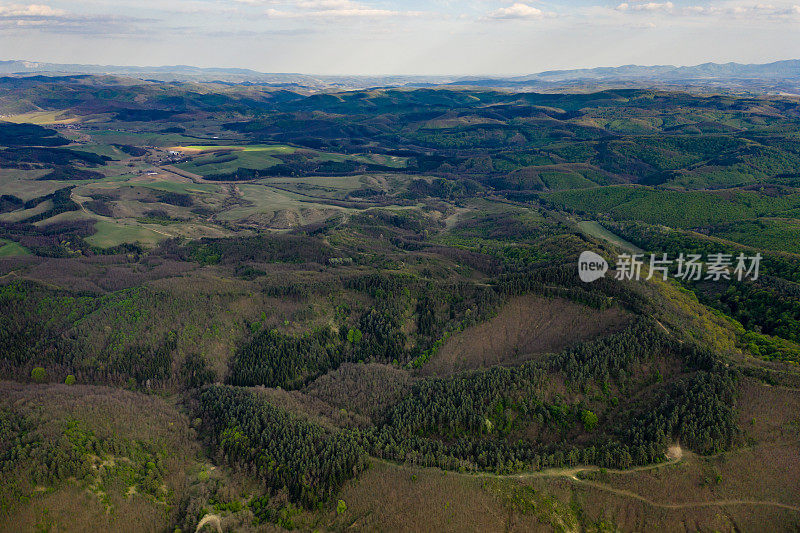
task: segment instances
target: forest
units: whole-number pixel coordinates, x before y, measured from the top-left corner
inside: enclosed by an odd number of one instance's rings
[[[700,530],[746,530],[753,521],[792,531],[798,521],[797,419],[800,353],[800,258],[795,237],[800,226],[800,106],[789,96],[718,95],[639,89],[547,94],[453,87],[314,92],[261,85],[150,81],[98,76],[0,79],[0,215],[0,517],[24,530],[71,530],[90,523],[111,530],[236,531],[455,530],[461,504],[503,530],[657,530],[672,522],[696,524]],[[761,275],[756,279],[687,280],[617,279],[613,264],[620,253],[761,255]],[[591,250],[613,265],[603,278],[588,284],[579,278],[578,257]],[[25,109],[4,108],[13,96]]]

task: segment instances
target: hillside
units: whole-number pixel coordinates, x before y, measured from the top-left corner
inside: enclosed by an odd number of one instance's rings
[[[800,522],[797,454],[800,450],[800,258],[795,237],[800,223],[800,107],[787,96],[704,96],[677,91],[625,90],[556,94],[454,88],[382,89],[335,92],[187,81],[165,83],[113,76],[70,75],[0,78],[0,333],[0,530],[274,531],[279,530],[500,531],[795,530]],[[677,260],[662,272],[650,267],[649,254],[731,260],[716,278],[683,276]],[[588,250],[610,263],[606,276],[589,284],[579,278],[579,257]],[[646,253],[641,279],[624,279],[621,252]],[[736,275],[739,255],[760,258],[760,275]]]

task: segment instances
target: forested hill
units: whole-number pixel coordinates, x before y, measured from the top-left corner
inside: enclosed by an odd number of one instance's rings
[[[269,530],[663,530],[682,522],[710,530],[794,530],[800,516],[797,412],[800,407],[800,106],[796,99],[631,89],[555,94],[454,88],[384,89],[316,92],[252,84],[142,81],[123,77],[74,75],[0,78],[0,456],[0,531],[9,530]],[[578,259],[589,250],[610,263],[605,276],[589,284],[579,278]],[[686,276],[685,259],[717,260],[716,276]],[[622,276],[625,254],[641,254],[641,276]],[[737,276],[738,257],[760,262],[758,275]]]

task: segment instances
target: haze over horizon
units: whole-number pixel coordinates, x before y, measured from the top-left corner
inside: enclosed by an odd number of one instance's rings
[[[413,78],[454,80],[463,79],[478,79],[482,78],[504,80],[510,80],[548,74],[589,72],[597,70],[619,71],[631,67],[642,70],[669,68],[681,69],[701,67],[708,65],[764,66],[787,62],[800,62],[800,60],[792,58],[780,59],[773,62],[748,64],[734,61],[724,63],[711,61],[701,64],[634,64],[602,65],[568,68],[556,68],[533,72],[506,74],[478,73],[468,74],[420,74],[397,72],[399,73],[366,74],[342,72],[321,74],[316,72],[285,72],[263,71],[248,67],[217,65],[201,66],[193,64],[122,64],[76,63],[56,63],[19,58],[0,58],[0,63],[25,63],[31,66],[30,73],[43,72],[58,72],[54,67],[67,66],[75,68],[64,72],[82,72],[79,67],[86,67],[86,73],[95,73],[93,69],[109,68],[109,74],[119,74],[118,70],[129,69],[146,73],[158,71],[179,73],[184,69],[214,72],[221,71],[249,71],[255,74],[282,76],[295,76],[329,78]],[[44,70],[35,70],[34,65],[51,67]]]
[[[247,68],[263,72],[286,72],[325,75],[522,75],[551,70],[627,65],[694,65],[710,62],[766,63],[784,59],[800,45],[800,0],[780,0],[767,4],[739,0],[654,2],[609,2],[600,0],[511,2],[492,0],[461,2],[408,0],[177,0],[168,4],[151,0],[38,1],[34,3],[0,2],[0,45],[5,59],[102,65],[192,65],[202,67]]]

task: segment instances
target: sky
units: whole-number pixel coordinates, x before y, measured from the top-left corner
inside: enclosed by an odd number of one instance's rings
[[[206,67],[236,67],[271,72],[342,75],[523,75],[547,70],[642,64],[693,65],[711,61],[757,63],[800,58],[800,0],[623,1],[585,0],[471,0],[463,1],[435,0],[38,0],[34,3],[0,1],[0,58],[60,63],[153,66],[182,64]]]

